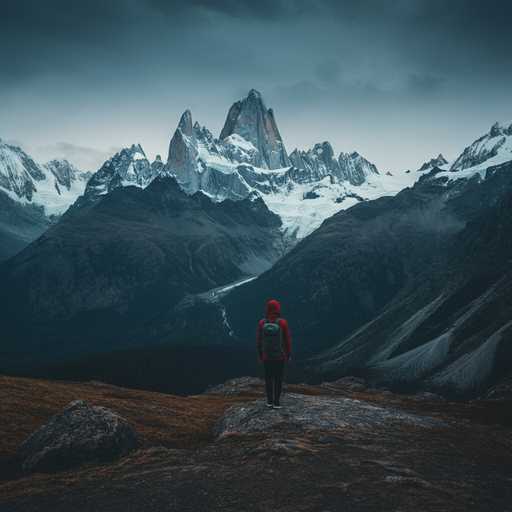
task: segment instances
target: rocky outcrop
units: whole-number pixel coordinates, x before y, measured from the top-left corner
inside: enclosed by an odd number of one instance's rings
[[[368,431],[372,431],[383,424],[398,424],[404,422],[428,428],[438,428],[448,426],[442,420],[396,409],[386,408],[367,402],[346,398],[317,397],[295,394],[287,394],[282,397],[283,409],[277,410],[266,407],[266,400],[260,400],[250,403],[237,404],[231,407],[222,414],[213,427],[212,436],[215,441],[225,435],[236,433],[242,434],[263,432],[273,425],[285,423],[293,424],[294,428],[309,433],[313,430],[320,429],[362,429]]]
[[[353,185],[358,186],[363,184],[367,180],[368,176],[379,173],[375,165],[371,163],[359,154],[360,153],[354,152],[349,154],[342,152],[338,159],[342,178],[349,182]]]
[[[296,149],[290,154],[290,161],[295,168],[304,170],[303,181],[318,181],[330,175],[338,182],[341,178],[339,163],[335,157],[331,144],[327,141],[320,144],[316,144],[313,149],[308,150],[307,152]]]
[[[343,153],[336,159],[331,145],[327,141],[320,144],[316,144],[313,149],[306,152],[295,149],[290,155],[290,161],[295,168],[303,170],[301,182],[320,181],[329,175],[332,183],[339,183],[348,182],[356,187],[362,184],[373,174],[379,174],[377,167],[356,152],[350,153]]]
[[[59,194],[61,193],[59,189],[60,187],[64,187],[69,191],[73,184],[77,179],[86,182],[93,176],[91,172],[84,173],[75,167],[67,160],[63,158],[56,158],[45,163],[43,167],[51,172],[57,180],[56,189]]]
[[[429,162],[424,163],[418,171],[419,172],[427,171],[436,167],[440,167],[448,163],[446,159],[444,158],[442,154],[438,154],[440,155],[436,158],[431,159]]]
[[[256,386],[262,386],[266,383],[263,379],[254,377],[241,377],[239,378],[231,379],[220,385],[208,389],[206,393],[210,394],[225,395],[240,396],[246,394],[248,390]]]
[[[85,463],[94,461],[109,462],[120,459],[138,450],[138,437],[129,423],[119,415],[113,411],[104,407],[91,406],[80,399],[69,404],[65,410],[55,415],[49,424],[41,427],[32,434],[20,447],[23,469],[38,472],[49,472],[75,468]]]
[[[270,170],[288,167],[291,165],[278,129],[272,109],[267,110],[261,94],[253,89],[246,98],[233,104],[229,112],[224,126],[219,137],[222,141],[235,134],[252,144],[259,151],[259,161],[251,162],[255,166]]]

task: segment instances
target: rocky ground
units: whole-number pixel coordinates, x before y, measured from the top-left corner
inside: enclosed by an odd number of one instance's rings
[[[261,380],[249,378],[233,380],[204,394],[186,398],[114,387],[96,382],[86,383],[54,382],[0,376],[1,395],[0,438],[0,510],[5,511],[124,511],[128,510],[179,511],[340,511],[367,510],[400,511],[479,510],[504,511],[512,509],[512,398],[499,397],[468,404],[445,403],[439,396],[424,394],[411,397],[369,388],[367,384],[350,378],[318,386],[285,386],[282,410],[267,409]],[[91,462],[79,468],[47,474],[22,472],[19,446],[30,434],[75,400],[109,408],[129,421],[143,442],[140,450],[115,463]]]

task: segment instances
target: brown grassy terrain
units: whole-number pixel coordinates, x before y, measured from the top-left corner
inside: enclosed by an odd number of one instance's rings
[[[203,395],[183,398],[162,394],[125,389],[99,383],[53,382],[0,376],[0,437],[0,511],[72,511],[165,510],[187,511],[234,510],[289,511],[396,510],[480,510],[501,511],[512,510],[512,399],[505,398],[464,405],[414,402],[401,395],[353,393],[350,398],[376,402],[386,407],[397,407],[444,419],[451,427],[429,429],[405,423],[372,431],[361,429],[301,432],[293,423],[277,423],[264,433],[226,436],[215,442],[211,442],[211,430],[218,416],[231,405],[260,398],[263,389],[255,387],[242,396]],[[114,464],[91,464],[70,472],[25,475],[21,472],[18,447],[25,438],[76,399],[110,408],[129,420],[138,434],[148,440],[138,452]],[[330,396],[335,392],[317,387],[286,386],[285,392]]]

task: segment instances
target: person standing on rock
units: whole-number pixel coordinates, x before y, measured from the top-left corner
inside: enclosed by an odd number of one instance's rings
[[[290,363],[291,359],[291,339],[288,326],[286,320],[280,318],[280,307],[277,301],[271,300],[267,305],[265,318],[261,320],[258,327],[257,344],[259,359],[264,364],[267,399],[267,406],[277,409],[283,408],[280,401],[285,361]]]

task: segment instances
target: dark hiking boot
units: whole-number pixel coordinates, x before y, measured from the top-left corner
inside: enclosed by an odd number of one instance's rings
[[[282,404],[279,402],[277,402],[273,404],[273,408],[276,409],[280,409],[282,408]]]

